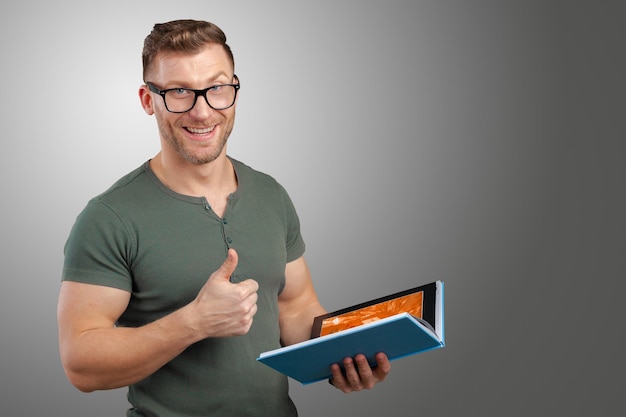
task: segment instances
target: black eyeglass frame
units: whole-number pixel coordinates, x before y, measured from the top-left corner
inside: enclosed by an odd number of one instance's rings
[[[237,84],[224,84],[214,85],[201,90],[179,87],[161,90],[150,82],[145,82],[146,86],[154,93],[159,94],[162,98],[167,111],[173,113],[179,114],[191,111],[196,105],[198,97],[202,96],[209,107],[215,110],[224,110],[233,106],[236,100],[237,94],[240,88],[239,78],[235,74],[233,77],[237,80]],[[194,100],[190,108],[184,111],[173,111],[169,109],[165,96],[169,91],[173,91],[175,90],[182,90],[189,91],[194,93]],[[235,93],[233,97],[233,101],[228,107],[217,108],[210,104],[206,92],[217,87],[232,87],[235,89]]]

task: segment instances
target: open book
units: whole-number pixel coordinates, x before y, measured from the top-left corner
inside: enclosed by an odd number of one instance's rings
[[[443,307],[444,302],[443,281],[436,281],[431,283],[329,313],[315,318],[313,325],[311,339],[300,343],[261,353],[257,360],[298,381],[304,385],[326,379],[331,376],[330,366],[334,363],[340,363],[346,357],[353,357],[357,354],[365,354],[372,366],[376,365],[375,356],[378,352],[385,352],[390,360],[393,360],[445,346]]]

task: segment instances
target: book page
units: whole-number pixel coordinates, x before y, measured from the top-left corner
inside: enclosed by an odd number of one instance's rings
[[[394,315],[406,312],[418,318],[422,319],[423,291],[414,293],[389,300],[358,309],[323,320],[320,333],[320,336],[331,334]]]

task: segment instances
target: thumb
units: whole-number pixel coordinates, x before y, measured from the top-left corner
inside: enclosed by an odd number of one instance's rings
[[[238,255],[236,251],[232,248],[228,250],[226,259],[223,263],[211,276],[211,278],[221,280],[229,281],[232,274],[236,268],[238,264]]]

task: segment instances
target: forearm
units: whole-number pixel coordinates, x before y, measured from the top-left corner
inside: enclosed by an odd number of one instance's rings
[[[200,339],[194,330],[186,324],[186,312],[184,308],[159,320],[138,328],[116,327],[103,327],[86,330],[63,339],[61,346],[61,355],[66,373],[71,382],[82,391],[89,391],[111,389],[126,386],[146,378],[183,351],[191,344]]]
[[[303,309],[292,314],[284,314],[281,318],[281,339],[284,345],[289,345],[310,339],[313,321],[315,317],[326,313],[326,310],[318,303],[314,303]]]
[[[57,311],[59,327],[60,353],[64,368],[71,382],[78,388],[84,391],[118,388],[137,382],[147,377],[185,350],[189,345],[209,337],[228,337],[246,334],[249,330],[256,312],[258,282],[247,280],[233,284],[228,280],[238,263],[237,253],[231,249],[226,260],[209,278],[193,301],[176,311],[147,325],[135,328],[113,326],[129,305],[130,294],[126,291],[109,287],[67,281],[62,284]]]

